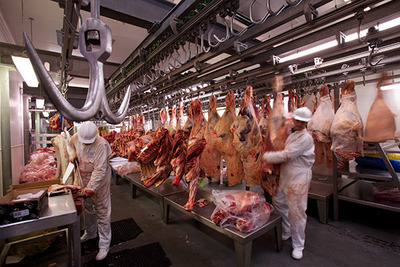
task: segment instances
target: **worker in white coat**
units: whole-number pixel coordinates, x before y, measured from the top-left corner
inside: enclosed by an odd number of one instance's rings
[[[111,169],[109,163],[109,157],[111,154],[111,149],[109,143],[103,138],[99,136],[96,125],[92,122],[84,122],[80,127],[77,134],[72,137],[70,143],[75,149],[83,184],[82,194],[84,197],[84,213],[86,228],[85,232],[81,238],[81,243],[97,237],[97,231],[99,235],[99,251],[96,256],[96,260],[102,260],[107,257],[111,241],[111,228],[110,224],[111,210],[110,184],[111,178]]]
[[[285,240],[292,238],[292,248],[293,246],[292,257],[300,260],[303,256],[303,252],[305,241],[305,231],[307,219],[306,211],[307,205],[308,192],[312,175],[311,169],[315,159],[313,138],[306,129],[307,122],[311,120],[312,112],[306,107],[302,107],[294,111],[292,132],[288,137],[286,141],[284,150],[271,152],[266,152],[263,156],[263,161],[272,164],[276,164],[280,163],[280,177],[279,184],[276,195],[272,199],[273,204],[277,211],[281,214],[283,221],[283,230],[282,239]]]

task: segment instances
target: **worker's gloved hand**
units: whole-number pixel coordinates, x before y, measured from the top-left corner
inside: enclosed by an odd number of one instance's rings
[[[84,198],[89,198],[93,196],[95,192],[93,189],[89,188],[85,188],[82,190],[82,194]]]

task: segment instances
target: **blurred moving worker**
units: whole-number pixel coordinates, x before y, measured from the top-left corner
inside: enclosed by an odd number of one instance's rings
[[[85,198],[84,203],[84,216],[86,227],[85,232],[81,238],[81,243],[96,238],[98,231],[99,237],[99,251],[96,256],[96,260],[103,260],[108,254],[111,241],[111,228],[110,224],[111,214],[111,201],[110,192],[111,170],[109,163],[109,157],[112,152],[109,143],[102,137],[98,136],[98,131],[96,125],[92,122],[83,122],[76,134],[71,138],[70,145],[74,147],[76,152],[76,157],[79,163],[79,169],[82,179],[83,184],[82,194]]]
[[[312,137],[307,130],[307,122],[311,120],[312,112],[306,107],[302,107],[294,111],[292,132],[288,137],[286,141],[284,150],[279,151],[267,152],[263,155],[263,161],[273,164],[281,163],[280,168],[280,177],[278,189],[276,194],[272,200],[274,206],[281,215],[283,219],[282,225],[283,227],[282,239],[285,240],[292,238],[292,248],[293,246],[292,257],[295,259],[302,259],[305,240],[305,229],[307,221],[306,211],[307,207],[308,192],[312,175],[312,167],[315,159],[314,148],[314,142]]]

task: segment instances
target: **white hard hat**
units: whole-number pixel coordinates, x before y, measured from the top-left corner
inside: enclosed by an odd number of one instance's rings
[[[89,121],[85,122],[80,126],[78,133],[78,137],[80,142],[86,144],[92,144],[95,140],[98,133],[97,127],[96,126],[93,122]]]
[[[309,122],[311,120],[312,114],[312,113],[309,108],[305,107],[304,107],[297,109],[294,111],[293,118],[296,120],[305,122]]]

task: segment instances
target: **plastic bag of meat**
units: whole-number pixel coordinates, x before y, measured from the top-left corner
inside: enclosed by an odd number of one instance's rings
[[[266,223],[270,217],[271,212],[274,210],[273,206],[266,202],[265,198],[259,192],[251,191],[229,190],[213,190],[212,193],[213,197],[213,201],[216,207],[211,216],[213,223],[222,227],[235,227],[242,232],[250,232],[258,229]]]
[[[137,173],[141,171],[140,168],[139,164],[136,162],[127,162],[123,164],[116,167],[115,168],[119,174],[124,175],[126,175],[130,173]]]
[[[57,168],[57,163],[55,160],[53,151],[51,149],[50,153],[44,153],[40,151],[47,151],[42,149],[38,151],[34,151],[30,158],[29,163],[25,165],[19,179],[20,179],[20,183],[29,183],[34,182],[54,179],[56,174]]]
[[[374,198],[385,200],[393,202],[400,202],[400,195],[399,188],[396,187],[394,183],[390,182],[378,182],[372,184],[372,191]]]
[[[395,116],[386,104],[382,94],[381,87],[386,79],[386,75],[383,75],[381,79],[377,85],[377,96],[372,104],[367,117],[365,129],[364,134],[364,141],[369,142],[384,142],[387,140],[391,140],[395,138],[396,125],[395,124]]]
[[[335,114],[331,129],[332,144],[331,149],[337,157],[338,161],[338,167],[343,168],[347,162],[361,156],[363,145],[362,139],[363,123],[356,104],[357,97],[354,90],[355,85],[354,81],[348,81],[342,89],[341,105]]]
[[[314,114],[307,127],[309,131],[311,131],[313,136],[317,141],[322,142],[331,142],[330,134],[330,130],[333,122],[334,116],[334,112],[333,105],[331,99],[329,95],[326,95],[320,98],[320,103],[317,108]]]

